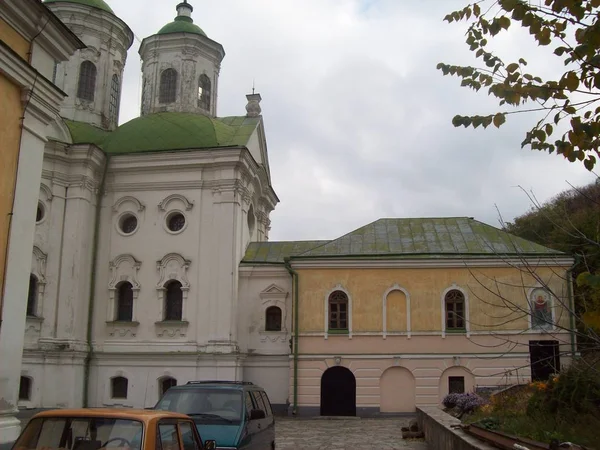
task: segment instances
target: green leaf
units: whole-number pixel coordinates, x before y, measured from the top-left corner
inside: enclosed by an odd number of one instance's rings
[[[512,73],[516,71],[519,67],[520,66],[516,63],[510,63],[506,68],[506,69],[508,73]]]

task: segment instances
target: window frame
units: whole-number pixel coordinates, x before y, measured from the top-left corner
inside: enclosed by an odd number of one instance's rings
[[[118,122],[119,111],[120,101],[120,85],[121,81],[120,78],[117,74],[113,74],[111,81],[111,85],[109,97],[109,119],[111,123],[116,125]]]
[[[211,107],[212,83],[210,79],[207,75],[203,73],[199,76],[198,83],[198,88],[199,92],[197,105],[204,110],[209,111]]]
[[[22,402],[26,402],[31,401],[32,397],[33,387],[33,378],[25,375],[21,375],[20,378],[19,390],[18,395],[18,401]],[[27,380],[27,396],[25,397],[22,396],[23,384],[22,386],[23,380]]]
[[[93,102],[95,99],[95,94],[97,78],[97,67],[92,61],[84,60],[79,67],[79,72],[76,97],[82,100]]]
[[[115,321],[120,322],[133,322],[134,297],[134,291],[132,283],[128,281],[124,281],[117,285],[116,298],[116,308]],[[129,284],[129,289],[128,296],[131,297],[126,299],[129,304],[129,307],[127,313],[127,318],[123,318],[121,315],[123,305],[122,290],[122,289]]]
[[[118,375],[113,377],[110,379],[110,398],[114,400],[126,400],[128,399],[129,389],[129,382],[128,378],[122,375]],[[115,396],[115,384],[118,380],[125,380],[125,396]]]
[[[446,292],[443,299],[444,309],[444,317],[445,331],[450,333],[455,332],[467,332],[467,316],[466,312],[467,308],[467,303],[465,294],[460,289],[452,288]],[[462,309],[461,316],[457,315],[456,309],[456,305],[460,305]],[[452,295],[456,294],[460,295],[460,299],[454,298],[448,298]],[[449,304],[453,306],[452,310],[448,309]],[[463,325],[458,326],[460,320]],[[452,314],[452,318],[450,318],[450,314]],[[451,320],[452,325],[449,324]]]
[[[183,285],[178,279],[174,279],[168,281],[164,286],[165,291],[164,302],[163,319],[164,321],[179,322],[183,321],[183,304],[184,300],[183,295]],[[174,311],[179,313],[175,315],[171,314],[171,318],[169,314],[170,308],[169,310],[170,301],[173,299],[169,298],[170,287],[175,285],[179,285],[179,288],[177,292],[178,298],[174,300],[179,301],[178,310]]]
[[[177,87],[179,79],[179,75],[177,71],[173,68],[167,68],[161,72],[159,83],[159,103],[164,104],[171,104],[177,102]],[[167,75],[171,78],[166,79]]]
[[[328,326],[327,328],[329,333],[337,333],[344,334],[349,332],[350,304],[349,296],[344,291],[337,289],[330,293],[327,300],[328,312],[327,322]],[[345,305],[345,326],[342,326],[342,320],[340,316],[342,312],[339,309],[339,305]],[[338,305],[338,311],[332,311],[332,305]],[[332,298],[337,295],[343,296],[343,299]],[[332,327],[332,320],[336,320],[336,326]],[[339,316],[335,319],[331,319],[334,314]]]
[[[267,307],[265,311],[265,331],[272,332],[281,332],[283,327],[283,312],[280,307],[275,305],[270,305],[272,306]],[[270,326],[274,324],[270,319],[269,312],[273,312],[278,315],[278,321],[274,321],[276,326]],[[272,315],[271,318],[272,320]]]
[[[39,281],[38,277],[34,274],[30,273],[29,285],[27,298],[26,313],[26,317],[37,317],[37,309],[39,285]]]

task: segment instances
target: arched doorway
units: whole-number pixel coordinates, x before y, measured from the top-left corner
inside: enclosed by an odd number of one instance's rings
[[[330,368],[323,373],[321,380],[321,403],[320,410],[322,416],[356,416],[356,381],[354,376],[350,370],[341,366],[336,366]]]

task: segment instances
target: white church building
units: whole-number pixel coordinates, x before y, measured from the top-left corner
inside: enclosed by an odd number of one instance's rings
[[[287,313],[291,280],[284,269],[281,274],[248,274],[238,267],[250,242],[267,241],[270,225],[269,215],[279,201],[272,187],[259,94],[248,94],[245,115],[217,118],[218,81],[224,49],[192,22],[192,4],[179,3],[175,20],[142,42],[139,52],[144,66],[141,116],[118,127],[121,87],[127,52],[133,42],[133,33],[103,0],[45,0],[45,4],[88,46],[55,68],[56,84],[68,95],[62,109],[61,138],[49,140],[45,150],[32,261],[18,408],[101,406],[151,407],[167,387],[198,379],[250,380],[267,387],[274,407],[284,409],[288,398],[291,314]],[[268,307],[270,324],[265,324]]]

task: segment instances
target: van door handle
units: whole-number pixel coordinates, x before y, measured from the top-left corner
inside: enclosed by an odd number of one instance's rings
[[[257,425],[259,430],[260,428],[261,430],[261,424],[260,423]]]

